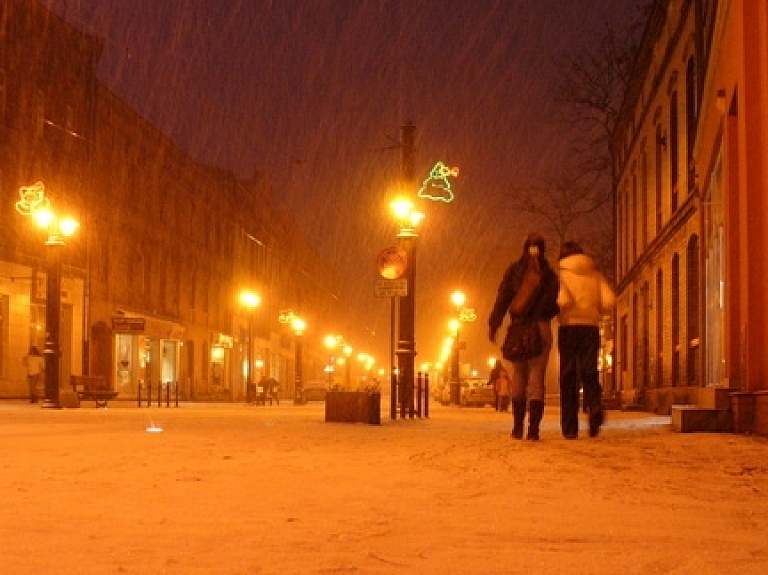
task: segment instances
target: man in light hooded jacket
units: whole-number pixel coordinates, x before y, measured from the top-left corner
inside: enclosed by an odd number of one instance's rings
[[[592,438],[598,435],[604,419],[604,411],[602,405],[602,392],[598,371],[598,357],[600,345],[599,325],[602,316],[615,306],[615,294],[605,278],[597,269],[595,263],[576,242],[568,241],[562,245],[559,257],[560,288],[557,301],[559,308],[558,348],[560,356],[561,429],[564,437],[574,439],[578,437],[579,392],[583,385],[584,403],[589,413],[589,434]]]

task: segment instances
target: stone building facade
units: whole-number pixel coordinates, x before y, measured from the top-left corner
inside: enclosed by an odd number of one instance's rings
[[[341,311],[333,290],[334,277],[291,220],[273,208],[269,177],[261,173],[244,182],[225,170],[200,164],[97,81],[96,66],[103,47],[100,39],[78,31],[33,0],[0,0],[0,202],[6,208],[0,233],[0,397],[24,397],[26,386],[21,360],[29,345],[45,346],[46,237],[13,208],[21,188],[42,181],[55,210],[76,213],[81,225],[78,234],[67,240],[62,250],[61,383],[67,387],[70,375],[102,375],[123,398],[137,397],[149,384],[176,383],[181,399],[245,399],[247,378],[256,381],[265,374],[283,383],[283,394],[290,397],[294,389],[296,337],[279,319],[289,313],[302,316],[310,325],[320,326]],[[322,378],[326,357],[321,345],[304,350],[303,370],[306,378]],[[250,312],[237,301],[242,290],[258,292],[262,306]]]

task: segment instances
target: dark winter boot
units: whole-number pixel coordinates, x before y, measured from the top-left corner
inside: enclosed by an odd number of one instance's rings
[[[604,412],[602,406],[597,406],[591,408],[589,412],[589,437],[595,437],[600,433],[600,428],[604,422],[605,417]]]
[[[524,431],[524,424],[526,408],[526,401],[524,400],[517,400],[513,402],[513,427],[512,436],[517,439],[522,439]]]
[[[529,402],[529,425],[527,439],[536,441],[540,439],[540,423],[543,416],[544,406],[544,402],[539,400],[533,400]]]

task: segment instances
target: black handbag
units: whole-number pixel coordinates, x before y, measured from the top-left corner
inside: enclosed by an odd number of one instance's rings
[[[503,358],[508,361],[515,362],[525,361],[539,356],[543,350],[543,342],[537,319],[542,305],[542,294],[538,285],[532,295],[535,302],[535,308],[524,315],[517,315],[510,309],[511,320],[507,328],[507,332],[501,349]]]
[[[507,332],[501,349],[504,359],[514,362],[525,361],[541,355],[543,348],[543,344],[538,322],[534,316],[529,318],[516,318],[511,321],[507,328]]]

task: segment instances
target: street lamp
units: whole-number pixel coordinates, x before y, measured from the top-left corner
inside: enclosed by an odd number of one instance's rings
[[[246,354],[247,359],[246,372],[246,401],[248,401],[252,386],[252,342],[253,318],[254,310],[261,304],[261,299],[259,295],[251,291],[245,290],[240,293],[239,299],[241,304],[248,310],[248,324],[247,331]]]
[[[452,293],[450,297],[451,301],[456,309],[456,318],[452,322],[452,329],[455,339],[455,344],[453,348],[451,375],[451,402],[457,406],[460,402],[460,362],[459,358],[460,342],[460,319],[461,311],[466,300],[466,295],[462,292],[457,290]]]
[[[348,391],[351,390],[351,375],[350,373],[351,369],[351,365],[350,356],[352,355],[353,349],[351,345],[345,345],[343,348],[343,352],[345,356],[345,386]]]
[[[404,274],[407,286],[407,295],[399,297],[399,316],[398,337],[396,355],[398,359],[398,390],[392,389],[393,397],[391,418],[395,418],[396,405],[394,399],[396,392],[400,399],[401,416],[405,418],[406,406],[410,406],[411,414],[413,410],[413,394],[415,379],[414,359],[416,354],[415,335],[415,259],[418,235],[416,231],[424,217],[423,213],[415,210],[413,202],[407,199],[400,198],[389,204],[400,227],[397,237],[401,249],[406,253],[406,268]]]
[[[324,345],[329,351],[329,359],[325,369],[328,374],[328,383],[329,391],[333,386],[333,376],[335,369],[334,362],[335,364],[335,359],[333,355],[333,351],[339,343],[339,337],[334,335],[327,335],[324,339]]]
[[[295,335],[295,379],[294,404],[303,404],[303,381],[302,358],[302,335],[306,328],[306,323],[301,317],[294,317],[290,323]]]
[[[48,246],[46,293],[46,340],[43,354],[45,366],[45,398],[42,408],[60,408],[59,392],[60,386],[60,358],[61,292],[61,249],[64,244],[64,238],[74,235],[80,223],[69,217],[58,217],[50,206],[50,200],[45,197],[45,188],[43,182],[37,182],[34,186],[23,187],[19,190],[21,198],[16,204],[16,208],[19,213],[26,216],[32,216],[38,226],[47,232],[48,236],[44,245]]]

